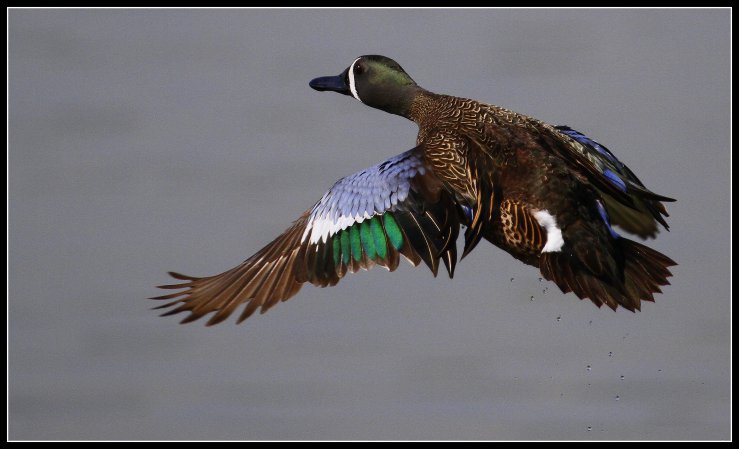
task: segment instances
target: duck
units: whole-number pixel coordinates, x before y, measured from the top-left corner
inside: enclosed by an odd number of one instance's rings
[[[379,265],[392,272],[398,267],[401,256],[415,266],[424,263],[435,277],[442,265],[452,279],[458,260],[457,240],[462,229],[464,233],[463,259],[484,239],[525,264],[538,268],[542,277],[554,283],[561,291],[612,309],[640,310],[642,301],[652,302],[662,286],[669,285],[670,266],[678,265],[671,258],[641,243],[623,236],[616,229],[646,239],[655,237],[660,226],[669,231],[664,203],[676,200],[650,191],[608,148],[569,126],[555,126],[499,106],[465,98],[434,93],[419,86],[395,60],[379,55],[365,55],[355,59],[340,75],[319,77],[308,82],[311,89],[347,95],[365,105],[414,121],[419,128],[415,146],[378,164],[340,179],[310,208],[305,211],[283,233],[240,264],[220,274],[201,278],[169,271],[177,283],[158,286],[175,292],[151,298],[166,302],[155,309],[167,309],[162,316],[187,313],[181,323],[192,322],[212,313],[205,325],[221,323],[244,305],[236,323],[241,323],[258,310],[262,313],[297,294],[306,282],[319,287],[335,286],[345,275]]]

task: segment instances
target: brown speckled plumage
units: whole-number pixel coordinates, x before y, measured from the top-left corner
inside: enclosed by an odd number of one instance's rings
[[[180,291],[156,298],[174,300],[160,307],[175,307],[165,314],[190,312],[183,322],[193,321],[215,311],[208,324],[216,324],[232,314],[240,304],[247,304],[238,321],[244,320],[259,308],[262,312],[294,295],[306,281],[321,287],[334,285],[347,273],[373,267],[376,263],[394,271],[401,255],[417,266],[422,260],[436,276],[441,261],[452,277],[457,260],[456,241],[460,226],[465,228],[464,258],[483,238],[525,263],[540,268],[543,277],[556,283],[561,290],[615,309],[620,306],[632,311],[640,309],[641,301],[650,301],[671,274],[667,268],[676,263],[658,252],[617,234],[611,224],[644,238],[656,236],[658,223],[667,228],[664,202],[672,199],[652,193],[605,147],[567,126],[555,126],[507,109],[469,99],[435,94],[418,86],[396,62],[381,56],[364,56],[356,59],[340,76],[314,79],[310,87],[351,95],[366,105],[409,118],[420,127],[414,149],[338,181],[314,207],[304,213],[285,233],[236,268],[215,276],[202,278],[171,274],[185,283],[163,286]]]

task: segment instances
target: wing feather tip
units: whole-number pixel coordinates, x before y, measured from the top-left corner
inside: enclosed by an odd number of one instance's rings
[[[189,281],[193,281],[199,279],[199,278],[182,274],[177,272],[171,271],[167,273],[172,277],[176,279]]]

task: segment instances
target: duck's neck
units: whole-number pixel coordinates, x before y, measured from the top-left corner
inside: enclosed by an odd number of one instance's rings
[[[436,109],[436,102],[439,96],[439,95],[419,87],[409,102],[409,104],[405,114],[400,114],[421,126],[430,119]]]

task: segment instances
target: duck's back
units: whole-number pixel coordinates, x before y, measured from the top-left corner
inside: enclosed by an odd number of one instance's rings
[[[428,144],[427,159],[450,191],[454,193],[466,212],[465,255],[471,251],[482,237],[524,262],[540,268],[544,277],[554,281],[564,292],[573,291],[580,297],[615,308],[619,305],[631,310],[639,309],[641,299],[652,301],[652,294],[665,284],[672,260],[655,251],[618,235],[611,225],[616,224],[643,237],[656,235],[658,222],[668,228],[663,218],[667,213],[661,202],[672,200],[647,190],[639,179],[604,146],[567,126],[554,126],[508,109],[463,98],[438,95],[430,98],[436,107],[426,106],[427,120],[420,120],[419,142]]]

